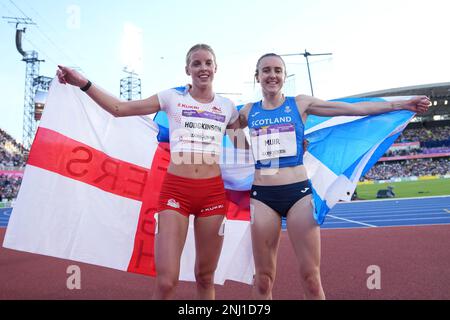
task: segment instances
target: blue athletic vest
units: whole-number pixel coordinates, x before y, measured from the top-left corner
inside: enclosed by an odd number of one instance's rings
[[[254,103],[251,108],[248,115],[248,126],[250,130],[254,129],[269,128],[272,126],[276,126],[286,124],[291,124],[295,126],[297,150],[296,154],[292,156],[281,157],[272,159],[255,162],[255,169],[279,167],[278,168],[295,166],[303,164],[303,148],[304,126],[296,104],[295,97],[286,97],[284,103],[275,109],[267,110],[262,108],[262,101]],[[274,162],[275,159],[279,163]]]

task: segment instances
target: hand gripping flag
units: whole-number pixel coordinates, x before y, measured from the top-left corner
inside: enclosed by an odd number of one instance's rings
[[[170,157],[168,144],[157,142],[158,127],[149,117],[133,117],[115,118],[99,107],[76,87],[62,85],[53,80],[39,128],[32,146],[17,200],[10,218],[3,245],[8,248],[83,262],[148,275],[156,275],[153,257],[156,206],[162,180],[167,169]],[[254,269],[250,236],[249,207],[236,201],[230,205],[225,224],[223,247],[215,275],[215,283],[222,284],[228,279],[251,284],[253,279]],[[192,219],[181,259],[180,280],[195,281],[194,270],[195,252]]]

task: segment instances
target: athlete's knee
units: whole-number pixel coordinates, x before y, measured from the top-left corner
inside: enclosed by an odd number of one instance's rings
[[[214,284],[214,271],[196,270],[195,272],[195,276],[198,287],[199,286],[205,289],[212,287]]]
[[[264,295],[270,293],[272,289],[274,281],[274,275],[268,272],[263,272],[255,275],[255,286],[259,293]]]
[[[320,270],[317,268],[313,269],[305,269],[300,271],[300,275],[303,285],[304,289],[306,292],[307,296],[316,297],[320,297],[322,294],[322,287],[320,277]]]
[[[171,294],[175,289],[178,283],[178,279],[176,277],[166,276],[158,276],[157,281],[157,289],[161,294],[166,296]]]

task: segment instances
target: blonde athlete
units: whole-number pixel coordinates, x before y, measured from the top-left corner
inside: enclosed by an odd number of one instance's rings
[[[153,299],[168,299],[173,297],[178,281],[180,269],[180,258],[186,239],[190,213],[195,216],[194,224],[196,253],[195,270],[198,299],[215,299],[214,276],[222,246],[223,238],[218,232],[227,210],[225,192],[219,165],[219,156],[222,146],[222,139],[226,129],[239,127],[238,113],[233,103],[228,99],[214,93],[212,85],[217,68],[215,53],[209,45],[199,44],[192,47],[187,53],[185,72],[192,78],[192,85],[166,90],[142,100],[132,101],[122,101],[104,91],[77,72],[67,67],[59,66],[57,73],[60,82],[80,87],[101,107],[116,117],[152,114],[162,110],[167,113],[169,120],[171,151],[171,161],[161,189],[158,210],[158,231],[155,241],[156,286]]]

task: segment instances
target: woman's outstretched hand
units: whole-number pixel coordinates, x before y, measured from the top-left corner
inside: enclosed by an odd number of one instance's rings
[[[64,66],[58,65],[58,69],[56,74],[60,83],[65,84],[70,84],[81,88],[81,87],[85,86],[88,82],[88,79],[87,79],[78,72],[75,70]]]
[[[409,100],[405,103],[404,108],[405,109],[418,113],[424,113],[428,111],[429,107],[431,104],[430,99],[426,96],[418,96]]]

